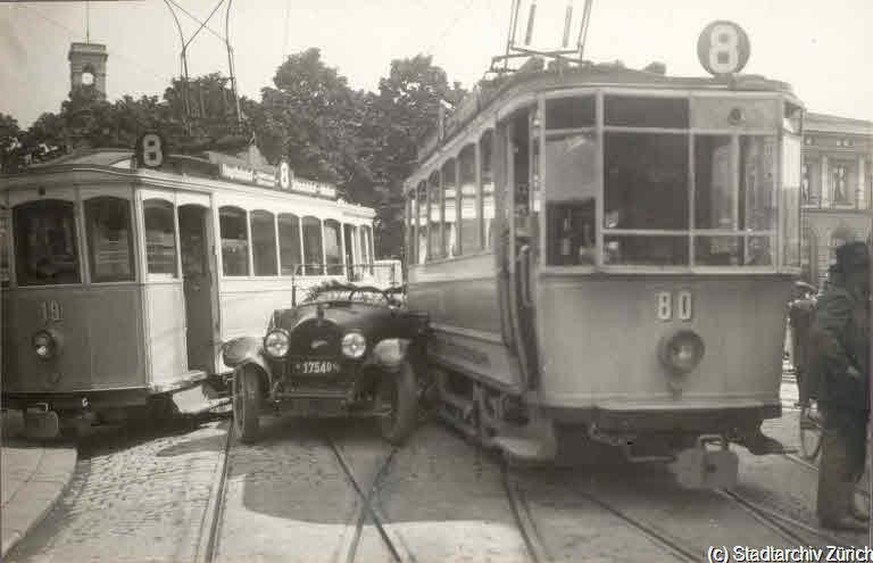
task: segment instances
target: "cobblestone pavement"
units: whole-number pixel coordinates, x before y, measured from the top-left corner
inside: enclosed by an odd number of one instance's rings
[[[12,551],[8,561],[194,561],[213,481],[229,421],[210,421],[150,430],[102,429],[81,443],[76,475],[64,497],[39,528]],[[365,494],[391,451],[371,422],[356,420],[316,421],[264,418],[262,438],[252,446],[234,441],[228,456],[228,476],[216,553],[218,561],[344,561],[352,543],[357,546],[357,562],[392,561],[392,557],[371,518],[364,517],[360,537],[354,533],[364,507],[329,445],[328,438],[336,445]],[[628,465],[596,468],[515,468],[510,470],[548,558],[557,561],[645,561],[674,559],[672,552],[585,497],[586,491],[700,554],[708,545],[790,545],[783,535],[766,527],[736,503],[709,491],[686,491],[677,486],[662,464]],[[388,537],[418,561],[526,561],[529,555],[502,482],[501,461],[438,423],[426,422],[394,455],[372,501],[385,521]],[[742,448],[734,447],[741,457],[739,492],[814,527],[815,471],[780,456],[753,457]],[[783,383],[784,417],[765,423],[765,431],[791,448],[798,445],[795,385],[790,380]],[[860,544],[864,538],[841,534],[841,543]]]
[[[199,424],[188,421],[159,429],[109,427],[96,429],[92,435],[79,442],[80,455],[73,481],[62,499],[37,529],[9,553],[8,561],[57,561],[62,562],[97,561],[116,562],[154,560],[173,561],[190,561],[194,559],[205,509],[219,452],[223,445],[227,421],[215,421]]]
[[[342,560],[343,548],[350,540],[360,505],[358,497],[338,463],[324,436],[340,423],[353,424],[357,421],[303,421],[287,418],[263,418],[261,438],[253,446],[235,442],[229,454],[228,477],[216,559],[220,561],[293,561],[310,562]]]

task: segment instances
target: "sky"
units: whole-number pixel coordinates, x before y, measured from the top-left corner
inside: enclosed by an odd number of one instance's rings
[[[737,22],[749,36],[752,54],[743,72],[789,82],[808,110],[873,121],[873,0],[594,0],[584,57],[595,62],[623,61],[627,67],[641,68],[653,61],[665,62],[668,75],[706,76],[695,51],[699,33],[714,19]],[[388,73],[391,60],[429,53],[450,79],[470,88],[483,76],[492,56],[505,52],[511,0],[230,0],[230,36],[240,93],[259,100],[261,87],[271,86],[275,71],[286,56],[315,46],[321,49],[323,62],[348,78],[352,88],[376,91],[379,79]],[[107,91],[110,101],[124,95],[161,95],[174,76],[180,75],[180,36],[168,5],[173,3],[187,41],[199,25],[180,11],[180,7],[204,20],[219,0],[129,0],[107,1],[0,1],[0,112],[12,115],[25,128],[43,112],[57,112],[69,92],[69,43],[86,40],[86,19],[90,25],[90,41],[108,46]],[[227,50],[223,42],[204,29],[187,48],[190,76],[219,71],[228,74]],[[533,43],[561,35],[561,29],[545,29],[550,18],[539,17]],[[567,0],[538,0],[538,14],[563,13]],[[224,35],[227,0],[208,25]],[[579,15],[583,0],[572,0]]]

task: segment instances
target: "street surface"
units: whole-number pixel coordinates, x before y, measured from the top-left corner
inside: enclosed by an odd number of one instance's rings
[[[302,421],[291,419],[264,419],[263,439],[251,446],[227,440],[228,418],[214,418],[174,422],[161,428],[96,428],[80,442],[80,459],[72,485],[47,519],[10,554],[8,561],[288,561],[628,561],[701,561],[709,546],[865,545],[865,534],[841,534],[819,530],[814,517],[816,470],[786,455],[756,457],[735,446],[740,456],[740,484],[732,492],[682,490],[661,464],[603,466],[594,468],[506,468],[497,455],[483,451],[439,423],[426,420],[404,448],[394,448],[380,440],[374,424],[362,420]],[[796,389],[792,379],[783,382],[784,418],[766,423],[765,431],[789,447],[798,447]]]

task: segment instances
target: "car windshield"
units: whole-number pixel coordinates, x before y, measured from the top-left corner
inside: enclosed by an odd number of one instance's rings
[[[321,303],[341,301],[348,301],[364,303],[384,304],[390,302],[388,296],[381,290],[375,287],[359,286],[334,282],[330,282],[311,288],[308,292],[306,297],[303,303]]]

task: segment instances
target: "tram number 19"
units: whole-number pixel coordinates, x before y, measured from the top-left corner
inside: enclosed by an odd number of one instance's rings
[[[41,320],[44,322],[59,322],[62,318],[61,309],[59,303],[53,299],[49,301],[42,301],[40,304],[40,310]]]
[[[690,291],[684,290],[677,293],[675,301],[676,303],[676,318],[685,321],[691,320],[693,316],[693,310],[692,295]],[[673,293],[667,292],[658,292],[656,298],[656,310],[658,319],[664,321],[668,321],[672,319],[674,315],[673,311],[674,305]]]

